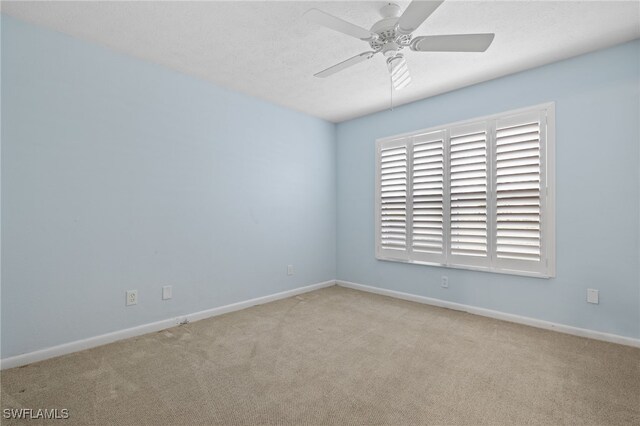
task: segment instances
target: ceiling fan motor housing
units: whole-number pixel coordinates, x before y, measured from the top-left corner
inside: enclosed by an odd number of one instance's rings
[[[401,35],[396,30],[398,19],[397,17],[387,17],[377,22],[372,26],[370,31],[378,35],[378,37],[370,41],[370,46],[377,51],[382,50],[384,54],[385,52],[384,46],[389,43],[393,43],[398,46],[397,50],[409,45],[411,40],[411,34]]]

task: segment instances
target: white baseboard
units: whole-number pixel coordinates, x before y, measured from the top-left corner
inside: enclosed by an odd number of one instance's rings
[[[142,325],[92,337],[6,358],[0,361],[0,369],[7,369],[16,367],[103,345],[125,339],[174,327],[186,320],[192,322],[212,317],[258,305],[290,297],[322,288],[331,286],[336,284],[335,280],[327,281],[277,293],[227,305]]]
[[[385,289],[341,280],[337,280],[336,284],[340,286],[391,297],[460,311],[506,321],[559,332],[572,335],[583,337],[640,348],[640,339],[633,338],[602,332],[570,326],[518,315],[452,302]]]
[[[628,337],[560,324],[483,308],[390,290],[346,281],[327,281],[277,293],[231,304],[134,327],[67,343],[24,354],[13,356],[0,360],[0,370],[8,369],[88,349],[121,340],[174,327],[186,320],[190,322],[196,321],[235,311],[331,286],[336,284],[340,286],[410,301],[466,312],[478,315],[582,337],[640,348],[640,340]]]

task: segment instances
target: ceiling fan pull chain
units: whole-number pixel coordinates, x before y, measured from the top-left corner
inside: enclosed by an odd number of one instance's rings
[[[393,111],[393,82],[391,74],[390,75],[390,110]]]

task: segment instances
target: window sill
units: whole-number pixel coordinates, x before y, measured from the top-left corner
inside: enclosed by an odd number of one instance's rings
[[[468,265],[446,264],[434,262],[430,262],[390,258],[385,258],[376,256],[377,260],[390,262],[414,264],[418,265],[431,266],[453,269],[457,269],[475,271],[511,275],[530,277],[534,278],[549,279],[554,278],[554,275],[537,272],[494,268]]]

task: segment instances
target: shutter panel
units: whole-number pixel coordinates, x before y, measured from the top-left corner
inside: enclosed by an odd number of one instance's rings
[[[555,107],[552,103],[470,121],[376,140],[376,255],[379,259],[418,263],[541,277],[555,277],[555,162],[554,155],[555,133]]]
[[[451,128],[449,152],[450,249],[450,263],[474,264],[480,266],[488,266],[488,216],[487,205],[488,183],[487,150],[487,127],[486,122]]]
[[[411,258],[415,260],[438,262],[443,262],[445,253],[444,246],[444,219],[444,130],[432,133],[414,136],[412,147],[412,153],[411,206],[412,210],[411,223],[412,228],[411,239]]]
[[[379,186],[378,197],[378,255],[402,259],[406,259],[408,243],[407,227],[408,167],[408,153],[406,140],[394,140],[379,146],[378,153],[378,182]]]
[[[542,252],[542,230],[543,190],[542,135],[544,128],[539,111],[515,116],[496,121],[495,175],[496,195],[496,261],[503,266],[523,270],[537,270],[541,268]]]

